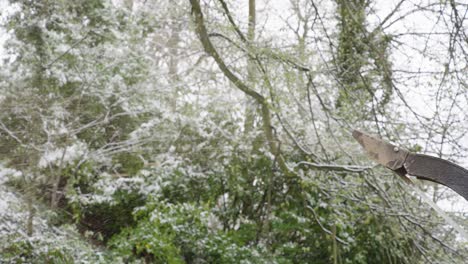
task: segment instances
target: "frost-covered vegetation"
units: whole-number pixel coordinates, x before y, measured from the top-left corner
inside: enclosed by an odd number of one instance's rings
[[[8,35],[0,75],[0,263],[463,263],[468,256],[467,243],[402,181],[383,168],[373,166],[350,135],[353,128],[359,128],[399,142],[416,151],[463,162],[467,152],[463,141],[466,129],[466,16],[467,5],[456,1],[395,1],[372,0],[208,1],[126,0],[30,1],[10,0],[2,21]],[[417,182],[436,202],[454,198],[452,193],[433,184]],[[462,226],[467,224],[463,214],[454,212],[449,215]]]

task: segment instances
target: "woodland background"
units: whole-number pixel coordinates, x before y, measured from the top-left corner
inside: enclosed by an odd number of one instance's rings
[[[355,127],[420,152],[444,158],[467,166],[468,4],[462,0],[268,0],[146,0],[77,0],[13,0],[3,3],[1,12],[4,41],[0,78],[0,259],[6,263],[464,263],[468,256],[467,241],[424,202],[414,189],[390,172],[368,159],[350,134]],[[461,226],[467,226],[466,202],[448,189],[426,182],[414,181]]]

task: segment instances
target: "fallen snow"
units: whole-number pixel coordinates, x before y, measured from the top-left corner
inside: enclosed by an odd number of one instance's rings
[[[33,245],[33,255],[47,254],[47,250],[59,250],[67,253],[67,257],[72,258],[75,263],[104,263],[102,251],[93,247],[83,239],[73,225],[65,225],[57,227],[49,224],[47,220],[49,216],[55,214],[40,204],[33,204],[36,212],[33,222],[33,233],[31,237],[27,235],[26,230],[29,213],[26,200],[24,195],[20,194],[5,184],[9,177],[17,177],[22,173],[12,169],[4,168],[0,163],[0,262],[5,261],[15,263],[28,263],[28,259],[20,259],[20,256],[5,260],[2,254],[8,247],[15,243],[25,242]]]

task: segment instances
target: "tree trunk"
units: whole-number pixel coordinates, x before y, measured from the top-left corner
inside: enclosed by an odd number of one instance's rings
[[[169,60],[168,64],[169,70],[169,81],[173,89],[172,97],[170,100],[172,110],[175,111],[177,110],[177,101],[179,89],[180,81],[178,74],[178,67],[179,61],[178,57],[179,55],[177,46],[180,41],[180,36],[179,32],[181,29],[180,23],[176,22],[172,22],[171,26],[171,30],[170,37],[167,43],[169,50]],[[177,20],[174,17],[173,21]]]
[[[273,131],[273,127],[271,121],[271,115],[268,100],[263,96],[241,80],[235,73],[230,70],[212,43],[210,39],[205,25],[203,16],[200,5],[199,0],[190,0],[194,20],[196,27],[196,31],[206,53],[207,53],[213,58],[220,69],[227,78],[240,90],[255,100],[255,102],[261,106],[261,113],[263,124],[263,129],[270,152],[275,158],[281,171],[287,176],[293,176],[294,174],[288,167],[282,155],[279,150],[279,141],[276,137]]]
[[[32,236],[33,232],[34,232],[33,227],[33,221],[35,214],[35,209],[33,205],[33,202],[32,195],[28,193],[27,196],[27,202],[28,212],[27,225],[26,227],[28,236]]]
[[[248,31],[247,36],[248,46],[249,52],[252,52],[252,47],[255,40],[256,15],[256,0],[249,0],[248,21]],[[257,104],[253,99],[247,96],[246,98],[246,102],[244,130],[246,134],[251,131],[254,127],[255,115]],[[247,62],[247,81],[250,86],[255,90],[255,64],[252,58],[248,57]]]

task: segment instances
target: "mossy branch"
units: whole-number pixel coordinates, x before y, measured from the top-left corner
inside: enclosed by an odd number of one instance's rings
[[[264,133],[271,153],[274,155],[282,172],[290,176],[295,175],[287,166],[278,146],[278,140],[274,134],[271,122],[271,115],[268,102],[264,96],[252,89],[230,70],[215,48],[210,39],[205,24],[199,0],[190,0],[192,8],[192,15],[195,23],[196,31],[204,49],[215,61],[220,69],[227,78],[240,90],[254,99],[261,107],[263,126]]]

